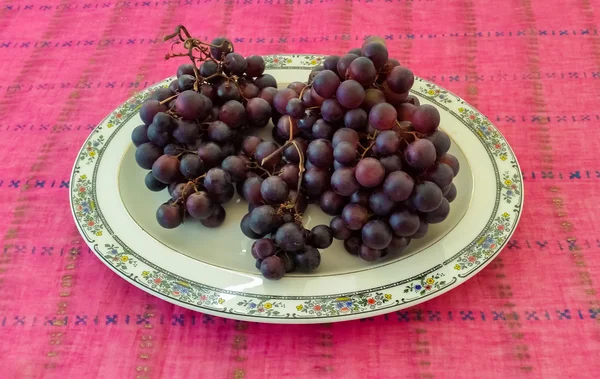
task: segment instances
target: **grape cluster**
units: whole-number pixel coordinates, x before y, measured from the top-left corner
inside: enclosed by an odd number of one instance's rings
[[[274,77],[264,73],[265,64],[260,56],[244,57],[234,52],[232,42],[222,36],[207,44],[191,37],[182,26],[173,35],[164,37],[183,44],[189,50],[184,54],[171,54],[166,57],[187,56],[193,62],[179,67],[176,81],[157,91],[141,106],[140,115],[144,123],[133,130],[132,139],[137,147],[136,160],[141,167],[150,170],[145,179],[149,190],[160,191],[167,187],[172,198],[157,209],[157,221],[164,227],[173,229],[190,216],[209,228],[221,225],[225,217],[223,205],[232,198],[235,191],[249,203],[248,212],[240,221],[241,231],[255,241],[250,251],[265,279],[278,279],[295,270],[310,272],[320,266],[320,250],[329,247],[334,239],[344,240],[345,250],[367,261],[375,261],[388,254],[400,254],[413,239],[422,238],[427,233],[428,225],[442,222],[448,215],[457,190],[452,181],[459,171],[458,159],[448,153],[451,143],[449,136],[439,129],[440,115],[434,106],[423,104],[409,92],[415,80],[412,71],[390,58],[384,41],[378,37],[368,37],[360,49],[354,49],[344,56],[329,56],[310,73],[307,82],[294,82],[279,91]],[[309,203],[317,203],[325,213],[333,217],[329,225],[318,225],[308,231],[302,224],[302,215]],[[272,120],[272,142],[254,135],[257,128],[264,128]]]

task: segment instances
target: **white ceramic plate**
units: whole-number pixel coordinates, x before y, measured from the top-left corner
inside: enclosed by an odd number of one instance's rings
[[[465,282],[489,263],[509,240],[520,217],[523,200],[522,176],[515,156],[504,138],[487,119],[457,96],[427,81],[417,78],[412,92],[424,103],[434,104],[441,112],[441,126],[453,139],[452,153],[460,160],[461,169],[455,180],[458,196],[451,206],[451,214],[445,222],[431,226],[426,238],[413,241],[402,257],[388,257],[380,262],[370,264],[346,253],[340,240],[322,252],[322,265],[311,275],[291,274],[278,281],[264,280],[255,268],[250,252],[251,241],[240,232],[239,223],[248,206],[237,197],[226,205],[227,219],[218,229],[208,229],[193,221],[173,230],[161,229],[155,219],[156,208],[169,197],[166,191],[155,193],[146,190],[143,180],[146,172],[136,165],[130,135],[133,128],[141,123],[137,109],[155,88],[168,85],[172,79],[168,79],[134,96],[104,119],[87,139],[76,160],[71,179],[71,207],[79,231],[102,262],[126,280],[145,291],[173,303],[195,310],[220,316],[259,322],[294,323],[332,322],[372,316],[412,306],[437,296]],[[311,67],[320,63],[320,55],[265,56],[268,71],[282,84],[306,80]],[[305,227],[329,222],[330,218],[312,205],[305,215]]]

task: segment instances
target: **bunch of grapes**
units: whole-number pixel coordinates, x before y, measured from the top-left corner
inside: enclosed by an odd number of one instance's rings
[[[451,143],[449,136],[439,129],[440,115],[434,106],[419,103],[409,92],[415,80],[412,71],[390,58],[384,41],[376,36],[367,38],[360,49],[354,49],[344,56],[329,56],[311,72],[306,83],[294,82],[279,91],[274,77],[264,73],[264,60],[257,56],[244,57],[234,52],[232,42],[222,36],[208,44],[193,38],[180,25],[174,34],[166,37],[184,45],[188,53],[166,56],[188,56],[193,63],[179,66],[176,80],[167,88],[158,90],[142,106],[140,114],[144,123],[134,130],[132,138],[137,147],[136,160],[142,168],[152,170],[145,178],[149,190],[160,191],[168,187],[171,198],[157,209],[157,220],[163,227],[172,228],[181,224],[187,216],[197,219],[206,227],[217,227],[223,223],[225,212],[222,204],[232,199],[235,191],[249,203],[248,212],[241,220],[241,232],[255,240],[251,251],[258,268],[267,279],[278,279],[295,270],[310,272],[320,266],[320,250],[330,246],[334,238],[343,240],[346,251],[371,262],[389,254],[399,255],[413,239],[425,237],[429,224],[442,222],[449,215],[450,203],[456,198],[456,188],[452,182],[459,170],[458,160],[448,153]],[[330,225],[319,225],[307,231],[302,224],[302,215],[309,203],[316,203],[327,214],[333,216]],[[264,126],[273,121],[272,141],[266,141],[253,134]]]

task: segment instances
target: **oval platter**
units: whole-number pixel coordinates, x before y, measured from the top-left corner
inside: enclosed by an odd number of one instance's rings
[[[434,104],[441,113],[441,127],[453,140],[451,151],[458,159],[462,168],[455,179],[458,195],[451,205],[450,217],[441,224],[432,225],[426,237],[412,242],[401,256],[387,256],[380,262],[370,264],[346,253],[340,240],[322,252],[322,265],[311,275],[291,274],[278,281],[266,281],[255,268],[250,252],[252,241],[241,233],[238,223],[247,210],[247,204],[236,197],[225,205],[227,216],[225,223],[217,229],[207,229],[194,221],[172,230],[160,229],[155,219],[156,208],[168,198],[166,191],[154,193],[146,189],[143,182],[145,172],[136,165],[130,135],[133,128],[141,123],[138,111],[140,105],[156,88],[169,86],[170,78],[140,92],[120,106],[98,125],[85,142],[78,155],[71,175],[70,204],[77,228],[90,248],[104,264],[130,283],[153,295],[175,304],[204,313],[248,321],[279,323],[309,323],[332,322],[369,317],[413,306],[449,291],[471,278],[494,259],[513,234],[521,214],[523,201],[523,181],[516,157],[505,139],[489,120],[457,96],[430,82],[417,78],[411,91],[423,103]],[[305,81],[312,67],[321,63],[323,57],[315,55],[279,55],[265,57],[268,72],[274,76],[282,87],[293,81]],[[303,218],[306,228],[329,222],[330,218],[312,204]]]

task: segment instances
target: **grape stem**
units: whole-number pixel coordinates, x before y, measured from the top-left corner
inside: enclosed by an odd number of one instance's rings
[[[306,89],[310,89],[312,87],[312,83],[307,85],[301,90],[301,91],[298,97],[300,99],[302,99],[302,96],[304,92]]]
[[[291,141],[287,141],[287,142],[272,153],[270,154],[266,157],[260,162],[260,166],[264,166],[264,165],[267,161],[271,159],[275,156],[279,154],[286,148],[291,144],[294,143]]]
[[[167,98],[162,101],[159,102],[160,105],[163,105],[178,97],[179,95],[180,94],[176,94]]]
[[[375,141],[378,134],[377,130],[371,137],[369,134],[368,138],[371,139],[372,139],[372,141],[369,145],[369,146],[365,148],[365,149],[361,155],[361,159],[363,159],[368,151],[374,146],[376,141]]]
[[[267,170],[259,165],[255,163],[253,163],[248,167],[253,168],[259,169],[261,170],[269,176],[273,175]]]
[[[290,142],[294,145],[296,149],[299,156],[299,161],[298,166],[299,170],[298,179],[298,183],[297,187],[296,196],[293,201],[294,207],[297,203],[298,198],[300,195],[300,191],[302,183],[303,175],[304,171],[305,173],[304,155],[299,146],[296,140]]]

